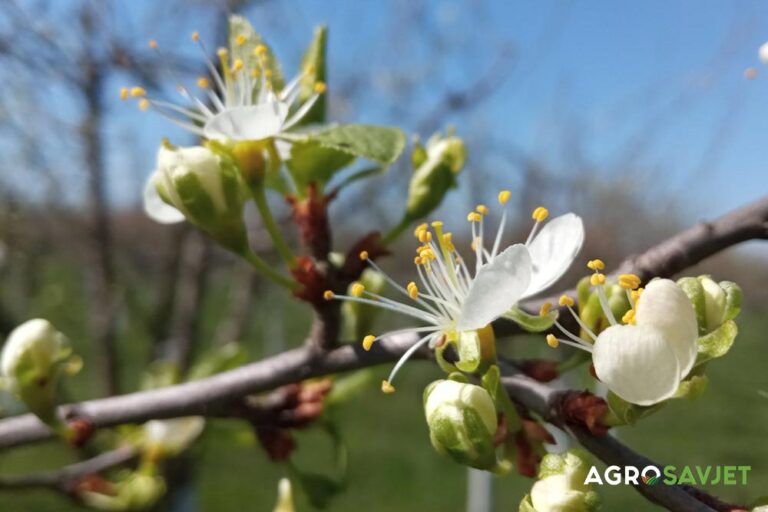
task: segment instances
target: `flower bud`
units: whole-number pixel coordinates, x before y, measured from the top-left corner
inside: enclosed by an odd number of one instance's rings
[[[357,302],[345,301],[342,306],[343,329],[347,334],[347,338],[357,339],[361,339],[372,330],[373,323],[382,310],[379,308]],[[368,268],[363,272],[358,281],[369,292],[381,295],[386,286],[386,278],[378,271]]]
[[[291,485],[290,481],[283,477],[278,484],[278,499],[273,512],[294,512],[295,510],[293,500]]]
[[[424,392],[425,413],[430,432],[430,439],[434,447],[439,453],[447,455],[457,462],[474,468],[488,470],[496,469],[498,465],[494,440],[497,424],[497,415],[493,400],[487,391],[480,386],[448,380],[438,380],[429,385]]]
[[[160,147],[157,158],[157,169],[151,177],[145,192],[145,209],[148,215],[159,222],[166,223],[180,221],[182,216],[212,236],[215,240],[231,250],[241,251],[247,244],[243,219],[244,197],[244,187],[236,165],[231,158],[222,153],[218,154],[203,146],[175,147],[166,142]],[[178,213],[173,214],[169,206]],[[156,201],[158,195],[162,202]]]
[[[147,451],[157,456],[166,457],[176,456],[188,448],[198,437],[203,431],[205,424],[204,418],[200,416],[192,416],[162,420],[150,420],[143,425],[145,446]]]
[[[590,467],[589,458],[583,450],[574,449],[561,454],[548,454],[541,460],[539,479],[533,486],[530,494],[525,497],[519,508],[519,512],[591,512],[599,510],[600,502],[598,495],[585,483]]]
[[[162,497],[166,489],[165,481],[162,477],[157,475],[152,471],[144,471],[140,470],[132,472],[125,471],[120,474],[116,482],[105,482],[96,490],[87,489],[78,491],[79,498],[88,506],[99,510],[112,511],[125,511],[148,510]]]
[[[436,133],[428,142],[426,148],[426,159],[424,159],[424,150],[419,144],[415,147],[414,152],[413,163],[421,163],[415,169],[410,183],[406,211],[406,218],[410,221],[426,216],[439,206],[449,189],[456,185],[456,174],[460,172],[464,165],[466,157],[466,151],[464,143],[460,138],[453,136],[444,137]]]
[[[12,331],[3,347],[0,363],[0,370],[4,380],[10,391],[25,403],[27,407],[43,421],[50,425],[57,423],[55,412],[57,382],[63,371],[67,370],[67,360],[72,354],[64,335],[57,331],[51,323],[43,319],[34,319],[24,323]]]
[[[706,275],[695,277],[686,277],[678,280],[678,284],[688,296],[695,309],[700,335],[704,335],[717,329],[726,322],[736,317],[740,313],[742,295],[740,287],[734,283],[726,281],[718,283]]]

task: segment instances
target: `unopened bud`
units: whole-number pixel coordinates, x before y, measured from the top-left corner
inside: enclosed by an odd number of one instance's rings
[[[519,508],[520,512],[594,512],[600,509],[600,501],[598,495],[589,485],[584,483],[588,475],[591,466],[588,455],[581,450],[574,449],[561,454],[548,454],[541,460],[539,479],[533,486],[529,495],[525,497]]]
[[[88,506],[95,509],[109,511],[124,511],[147,510],[153,506],[165,492],[166,488],[165,482],[162,477],[138,470],[133,472],[126,472],[121,474],[116,482],[108,482],[108,492],[100,492],[96,490],[82,490],[78,492],[79,498]]]
[[[427,387],[424,394],[426,420],[430,431],[430,440],[437,451],[450,457],[458,463],[479,469],[490,470],[498,466],[494,438],[497,427],[497,414],[491,395],[481,386],[448,380],[438,380]]]
[[[293,502],[292,490],[290,481],[283,477],[278,484],[278,499],[273,512],[294,512],[295,510]]]
[[[155,454],[168,457],[176,456],[185,450],[197,439],[204,429],[205,421],[200,415],[162,420],[151,420],[144,424],[143,428],[144,432],[145,449]]]

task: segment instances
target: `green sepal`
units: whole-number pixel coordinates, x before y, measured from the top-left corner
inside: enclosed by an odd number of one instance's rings
[[[497,360],[495,338],[492,327],[490,325],[473,331],[465,331],[458,333],[457,345],[459,360],[455,365],[459,370],[468,373],[484,374],[491,365],[495,364]]]
[[[361,157],[384,164],[391,164],[400,156],[405,146],[406,139],[404,133],[399,129],[370,125],[352,124],[328,127],[314,132],[294,133],[282,133],[279,138],[295,143],[315,143],[323,147],[346,153],[346,154]]]
[[[609,413],[604,421],[608,426],[634,425],[637,421],[658,411],[665,405],[666,401],[649,406],[640,406],[626,401],[609,390],[606,399],[609,409]]]
[[[724,318],[725,322],[735,319],[740,314],[742,303],[742,290],[736,283],[728,281],[721,281],[719,284],[726,294],[726,300]]]
[[[512,307],[503,317],[513,321],[528,332],[542,332],[550,329],[558,317],[558,312],[553,310],[543,316],[539,315],[533,315],[526,312],[517,306]]]
[[[247,20],[241,16],[235,15],[229,16],[229,46],[232,60],[238,59],[242,60],[246,69],[260,69],[259,58],[255,55],[255,50],[260,44],[267,48],[266,59],[266,69],[270,70],[272,74],[271,79],[272,86],[274,90],[279,91],[284,87],[284,79],[282,71],[278,62],[270,46],[266,43]],[[243,44],[238,44],[237,39],[240,35],[245,36],[246,40]],[[253,97],[258,93],[258,86],[254,84]],[[257,85],[261,81],[254,81]]]
[[[496,365],[491,365],[486,372],[482,375],[481,380],[482,387],[487,390],[494,402],[497,402],[497,397],[501,380],[501,373],[499,367]]]
[[[527,494],[520,503],[518,510],[518,512],[537,512],[533,506],[530,494]]]
[[[690,375],[684,380],[680,384],[675,394],[672,398],[677,399],[695,400],[702,396],[708,383],[708,377],[702,373],[700,374],[694,374]]]
[[[721,357],[726,354],[731,348],[738,333],[738,328],[736,324],[733,320],[728,320],[715,330],[706,335],[698,337],[698,353],[695,365],[696,367],[710,360]]]
[[[677,285],[685,292],[691,302],[695,312],[699,331],[699,334],[705,334],[707,327],[705,295],[703,287],[699,279],[695,277],[683,277],[677,281]]]

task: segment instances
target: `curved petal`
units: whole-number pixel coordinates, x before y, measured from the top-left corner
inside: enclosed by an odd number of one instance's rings
[[[677,355],[681,373],[680,378],[684,378],[692,368],[696,360],[698,349],[698,328],[694,309],[688,297],[677,284],[668,279],[657,279],[650,282],[646,287],[637,305],[635,320],[638,326],[651,326],[663,333],[665,339],[672,347]]]
[[[584,501],[584,493],[571,488],[567,477],[563,474],[555,474],[539,480],[532,486],[530,495],[532,505],[536,511],[543,511],[552,512],[559,511],[582,510]]]
[[[177,209],[167,203],[162,199],[157,191],[155,179],[157,175],[154,172],[147,181],[144,190],[143,196],[145,213],[151,218],[156,221],[163,224],[171,224],[180,222],[186,219],[184,214]]]
[[[502,252],[492,261],[481,268],[473,280],[468,293],[464,300],[459,320],[456,328],[460,331],[477,329],[483,327],[509,310],[518,300],[529,284],[531,276],[531,259],[527,248],[522,244],[516,244],[509,247]]]
[[[593,363],[597,377],[608,386],[610,390],[626,401],[643,406],[652,405],[671,397],[676,391],[680,382],[680,367],[675,351],[662,332],[652,327],[632,325],[615,325],[603,331],[597,338],[593,347]]]
[[[269,101],[257,105],[237,107],[225,111],[211,118],[205,125],[203,131],[206,138],[213,139],[246,140],[260,140],[277,135],[281,131],[288,112],[288,106],[278,101]]]
[[[582,246],[584,239],[584,229],[582,219],[573,213],[568,213],[553,219],[545,224],[540,231],[528,245],[533,265],[531,283],[522,298],[530,297],[544,290],[555,283],[568,269],[576,257]]]

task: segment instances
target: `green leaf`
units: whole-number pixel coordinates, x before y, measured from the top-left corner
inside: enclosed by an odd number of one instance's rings
[[[733,320],[729,320],[721,325],[719,328],[704,336],[699,337],[698,342],[698,354],[696,362],[696,366],[712,359],[721,357],[729,351],[738,333],[738,328],[736,324]]]
[[[302,78],[299,98],[302,103],[315,94],[314,87],[317,82],[327,83],[326,58],[327,36],[327,26],[321,25],[315,29],[314,36],[303,57],[301,64]],[[316,124],[326,123],[326,92],[320,95],[308,113],[302,119],[299,125]]]
[[[345,167],[354,161],[355,155],[333,148],[324,146],[314,141],[294,143],[291,148],[291,158],[286,163],[299,190],[305,190],[308,185],[313,182],[323,185],[329,181],[337,171]]]
[[[335,126],[308,133],[282,133],[280,137],[291,142],[307,143],[314,142],[324,147],[336,150],[352,155],[366,158],[384,164],[390,164],[396,160],[405,148],[406,139],[404,133],[398,129],[369,125],[362,125],[353,124]]]
[[[504,317],[515,322],[524,329],[529,332],[541,332],[551,328],[558,316],[558,312],[555,310],[551,311],[545,316],[529,314],[517,306],[515,306],[504,315]]]
[[[233,15],[229,17],[229,44],[232,60],[239,59],[243,61],[245,69],[251,70],[260,68],[259,60],[255,53],[257,46],[262,45],[267,48],[266,58],[267,62],[266,68],[271,71],[272,75],[271,80],[274,89],[278,91],[282,89],[284,85],[284,78],[279,64],[274,54],[271,49],[245,18],[237,15]],[[238,36],[245,36],[245,42],[242,44],[238,44]],[[254,89],[254,93],[258,91],[258,89]]]
[[[499,385],[501,381],[501,375],[499,367],[496,365],[491,365],[481,378],[482,387],[487,391],[495,402],[496,400],[499,389]]]

